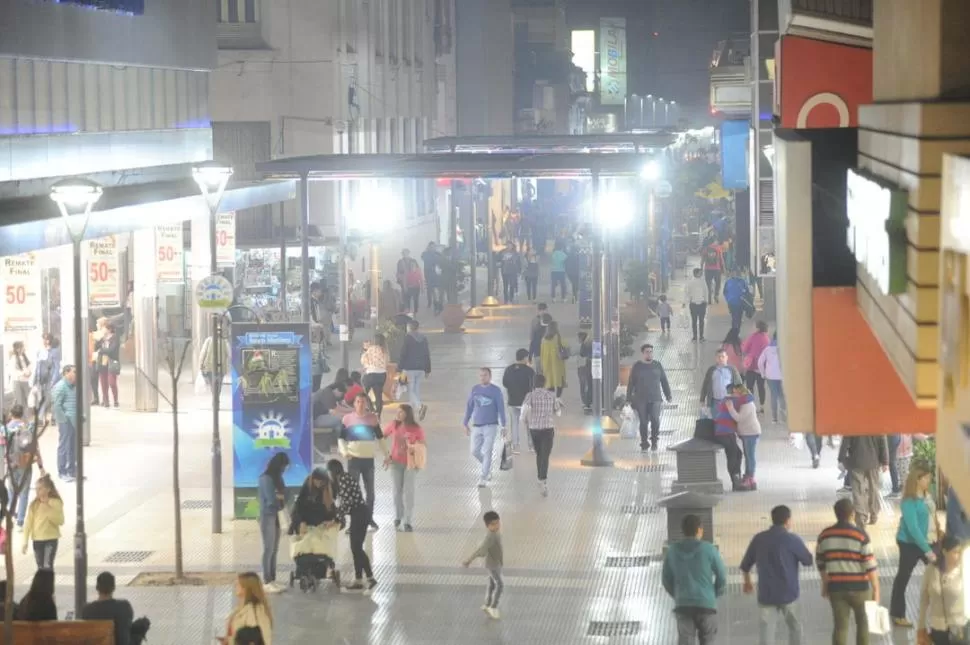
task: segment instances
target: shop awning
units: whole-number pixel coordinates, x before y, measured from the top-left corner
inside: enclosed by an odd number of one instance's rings
[[[406,155],[323,155],[285,158],[256,164],[256,171],[268,178],[324,180],[383,179],[489,178],[493,179],[531,177],[570,178],[590,177],[595,174],[605,178],[634,177],[639,176],[646,162],[653,158],[650,154],[625,152],[621,153],[601,153],[487,154],[465,153]]]
[[[813,288],[815,420],[815,429],[818,434],[851,436],[856,435],[934,433],[936,428],[936,412],[918,407],[858,307],[854,288]]]
[[[662,130],[631,133],[621,133],[574,135],[538,135],[443,137],[426,140],[423,145],[427,153],[487,153],[518,154],[557,153],[632,153],[663,149],[673,144],[676,138],[675,134]]]
[[[208,207],[196,184],[190,179],[185,181],[163,182],[121,187],[105,187],[104,194],[91,215],[85,237],[92,239],[185,220],[208,213]],[[54,203],[46,196],[0,201],[0,257],[64,245],[72,243]],[[231,182],[220,204],[219,212],[228,212],[291,200],[296,198],[296,184],[292,181]]]

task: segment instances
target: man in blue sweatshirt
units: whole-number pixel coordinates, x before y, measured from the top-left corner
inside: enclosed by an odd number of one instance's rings
[[[746,303],[750,303],[751,297],[749,286],[747,282],[736,272],[732,272],[731,276],[725,283],[723,293],[730,312],[732,323],[731,322],[732,329],[740,330],[745,306]]]
[[[685,537],[680,541],[669,545],[662,569],[662,581],[665,591],[675,600],[675,613],[678,632],[678,645],[691,645],[699,640],[699,645],[714,645],[717,633],[717,620],[716,616],[717,598],[725,594],[726,586],[726,569],[719,553],[712,543],[702,540],[703,530],[699,517],[691,514],[685,516],[682,522],[682,530]]]
[[[501,429],[505,427],[506,419],[504,399],[500,388],[491,383],[491,369],[483,366],[480,370],[480,384],[473,387],[467,402],[463,423],[467,433],[471,438],[471,454],[481,465],[481,475],[478,485],[479,489],[486,487],[490,479],[495,440]]]

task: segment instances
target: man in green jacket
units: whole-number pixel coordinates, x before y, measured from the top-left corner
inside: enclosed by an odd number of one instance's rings
[[[52,388],[52,409],[55,422],[58,426],[57,466],[59,478],[65,482],[73,482],[76,476],[76,458],[75,445],[77,429],[75,425],[77,405],[76,378],[74,365],[67,365],[62,368],[62,379]]]
[[[725,594],[726,586],[726,569],[719,553],[713,544],[702,540],[703,528],[699,517],[695,515],[686,515],[681,523],[684,539],[669,546],[663,566],[662,581],[665,590],[675,601],[674,611],[678,630],[678,645],[690,645],[699,640],[699,645],[714,645],[717,633],[717,621],[716,616],[717,598]]]

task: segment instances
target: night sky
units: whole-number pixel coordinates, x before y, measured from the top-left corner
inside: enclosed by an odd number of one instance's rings
[[[692,126],[701,125],[700,120],[709,121],[709,64],[717,41],[727,39],[733,34],[746,32],[749,28],[749,0],[567,0],[567,20],[572,28],[591,26],[602,16],[626,17],[627,21],[629,92],[641,95],[651,94],[673,99],[684,106],[683,116],[689,116]]]

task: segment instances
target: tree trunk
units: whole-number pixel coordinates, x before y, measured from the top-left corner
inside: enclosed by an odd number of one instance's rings
[[[172,403],[173,427],[173,491],[175,518],[175,580],[181,580],[184,574],[183,567],[182,525],[181,510],[180,485],[180,456],[178,414],[178,379],[173,377]]]

